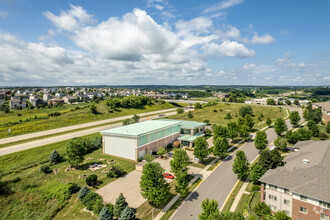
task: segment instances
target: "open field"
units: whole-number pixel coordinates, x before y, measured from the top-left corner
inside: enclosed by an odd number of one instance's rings
[[[92,114],[89,107],[92,103],[84,103],[76,105],[72,105],[68,104],[58,107],[34,109],[33,110],[29,109],[17,110],[12,113],[6,114],[2,112],[0,114],[0,138],[2,138],[24,134],[41,131],[90,122],[100,120],[113,118],[147,112],[173,108],[174,106],[168,103],[161,104],[160,102],[155,102],[151,105],[146,105],[145,107],[137,109],[131,108],[118,108],[112,112],[109,112],[106,104],[106,100],[96,103],[95,105],[99,114]],[[62,115],[56,116],[50,116],[47,114],[57,112],[58,112]],[[8,134],[8,129],[11,128],[11,135]]]
[[[281,117],[285,117],[286,113],[285,109],[278,107],[263,106],[253,105],[239,104],[219,103],[219,104],[201,109],[194,110],[193,114],[193,118],[188,118],[188,113],[179,114],[167,117],[173,119],[188,120],[192,120],[202,122],[205,120],[209,120],[211,124],[216,124],[225,125],[229,122],[236,121],[239,115],[239,109],[243,106],[251,106],[253,110],[254,115],[253,119],[255,123],[254,128],[256,129],[260,129],[266,126],[265,122],[268,117],[274,120]],[[231,113],[232,119],[224,119],[227,113]],[[258,118],[262,112],[263,116],[262,121],[259,121]]]
[[[55,216],[60,211],[58,215],[62,215],[59,219],[80,219],[85,216],[92,216],[88,213],[80,213],[82,206],[83,206],[79,200],[77,202],[77,194],[72,195],[72,199],[61,199],[60,194],[54,198],[49,198],[48,195],[58,188],[60,188],[71,182],[81,186],[86,185],[85,179],[78,179],[78,176],[84,174],[89,175],[96,174],[101,187],[115,180],[117,178],[107,178],[106,173],[102,173],[103,168],[96,171],[87,170],[89,164],[93,164],[96,162],[100,164],[108,164],[104,161],[98,161],[99,158],[116,161],[115,165],[119,166],[127,173],[135,169],[135,163],[136,162],[103,154],[101,148],[85,156],[85,160],[82,164],[81,169],[73,170],[66,172],[65,169],[69,166],[67,161],[51,166],[52,171],[56,169],[58,173],[45,174],[40,172],[39,169],[42,163],[46,163],[52,150],[56,149],[61,155],[65,157],[66,145],[69,141],[65,141],[32,149],[0,157],[1,165],[0,169],[3,173],[2,181],[4,182],[8,193],[0,197],[1,204],[7,205],[0,207],[0,219],[49,219]],[[96,137],[100,134],[94,134],[87,137]],[[18,182],[12,180],[20,178]],[[86,158],[91,158],[94,160],[86,160]],[[59,211],[65,207],[65,210]]]

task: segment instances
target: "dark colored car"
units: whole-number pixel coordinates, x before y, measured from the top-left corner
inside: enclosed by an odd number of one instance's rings
[[[163,176],[166,178],[170,179],[174,179],[174,176],[172,174],[168,173],[164,173]]]

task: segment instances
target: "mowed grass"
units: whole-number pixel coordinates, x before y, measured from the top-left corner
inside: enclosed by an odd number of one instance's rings
[[[243,106],[251,106],[253,110],[253,115],[254,113],[253,119],[255,123],[254,128],[256,129],[260,129],[266,126],[265,122],[269,116],[272,121],[278,118],[285,117],[286,115],[286,111],[284,108],[276,107],[253,105],[239,104],[219,103],[219,104],[201,109],[196,110],[192,111],[193,118],[188,118],[188,113],[178,114],[167,117],[173,119],[186,120],[190,120],[202,122],[205,120],[209,120],[210,124],[227,125],[227,123],[233,121],[237,121],[239,114],[239,109]],[[224,119],[227,113],[231,113],[232,119]],[[262,121],[259,121],[258,118],[261,114],[263,114]],[[237,113],[237,118],[236,116]]]
[[[88,175],[97,174],[100,185],[97,188],[101,187],[117,179],[115,178],[107,178],[106,173],[102,173],[103,168],[96,171],[87,170],[88,165],[96,162],[100,164],[105,164],[110,167],[105,161],[99,161],[100,158],[108,160],[112,160],[116,161],[115,165],[120,166],[127,174],[135,169],[135,162],[133,161],[107,155],[102,153],[102,149],[99,149],[85,156],[85,159],[80,170],[73,170],[66,172],[65,170],[69,165],[67,161],[51,166],[52,170],[57,170],[58,174],[42,174],[39,170],[42,163],[48,163],[50,153],[55,149],[63,156],[66,157],[66,146],[69,141],[65,141],[57,143],[44,146],[12,154],[0,157],[0,169],[4,175],[2,179],[9,193],[5,195],[0,195],[0,204],[6,204],[0,207],[0,219],[50,219],[56,216],[57,219],[93,219],[92,215],[87,212],[82,212],[83,206],[77,198],[77,194],[74,194],[70,200],[61,201],[55,198],[51,199],[44,196],[44,191],[59,184],[77,183],[80,187],[86,185],[85,179],[78,179],[78,176],[84,174]],[[19,178],[22,179],[16,183],[12,180]],[[94,134],[87,137],[95,137],[100,134]],[[91,158],[94,160],[86,160],[86,158]]]
[[[250,197],[250,195],[248,194],[243,193],[235,210],[237,212],[243,213],[245,208],[246,207]]]
[[[129,115],[172,108],[175,107],[171,104],[167,103],[162,104],[159,102],[155,102],[151,105],[146,105],[145,107],[137,109],[129,108],[119,108],[110,113],[106,104],[106,100],[96,103],[97,111],[101,114],[92,114],[89,106],[93,103],[84,103],[76,105],[64,104],[63,106],[50,108],[30,109],[16,110],[11,113],[6,114],[0,111],[0,138],[2,138],[35,132],[58,128],[73,125],[113,118]],[[48,113],[52,113],[54,112],[60,112],[61,116],[48,116]],[[11,135],[8,134],[9,127],[11,130]]]

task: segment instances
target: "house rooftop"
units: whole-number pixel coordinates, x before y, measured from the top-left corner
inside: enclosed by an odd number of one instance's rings
[[[128,136],[132,136],[134,137],[143,135],[152,132],[163,129],[180,124],[180,122],[176,121],[171,121],[153,120],[149,120],[147,121],[141,122],[129,125],[119,127],[107,130],[101,132],[101,134],[109,135]]]
[[[326,141],[305,141],[297,143],[294,147],[300,149],[296,152],[291,153],[283,160],[287,163],[283,167],[279,167],[275,169],[269,170],[261,177],[259,181],[289,189],[294,193],[307,196],[325,202],[330,203],[330,140]]]

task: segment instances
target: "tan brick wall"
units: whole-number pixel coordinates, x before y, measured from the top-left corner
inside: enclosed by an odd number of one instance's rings
[[[330,210],[321,208],[321,207],[302,201],[296,199],[292,199],[292,220],[297,220],[301,219],[306,220],[314,220],[320,219],[321,213],[330,216]],[[301,213],[300,211],[300,207],[308,208],[307,209],[307,214]]]
[[[265,185],[263,184],[261,184],[260,191],[260,201],[263,202],[264,202],[264,191]]]

